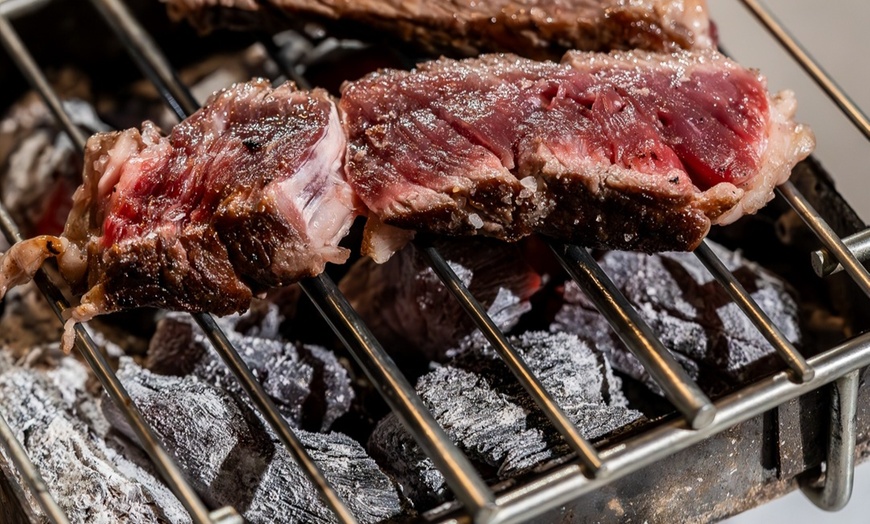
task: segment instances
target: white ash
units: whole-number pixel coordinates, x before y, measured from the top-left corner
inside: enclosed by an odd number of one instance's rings
[[[420,378],[415,388],[426,405],[457,446],[474,461],[495,470],[496,479],[505,479],[529,472],[549,461],[567,455],[570,451],[547,419],[486,342],[480,342],[467,349],[462,356]],[[587,439],[599,438],[640,418],[640,413],[629,408],[621,389],[621,382],[602,355],[573,335],[530,331],[510,340],[559,405]],[[446,499],[450,495],[444,479],[392,413],[379,423],[369,441],[369,450],[376,459],[402,486],[404,495],[419,509],[428,508]]]
[[[690,375],[711,393],[717,393],[777,367],[775,351],[750,320],[738,307],[692,253],[667,253],[656,255],[613,251],[605,254],[600,261],[601,266]],[[616,369],[642,381],[659,394],[661,391],[635,357],[631,354],[575,283],[567,282],[564,294],[565,303],[551,327],[553,331],[575,333],[606,353]],[[798,306],[787,285],[777,277],[741,256],[713,243],[707,243],[790,341],[798,344],[801,338],[798,316]]]
[[[230,505],[236,508],[249,523],[293,522],[336,522],[335,517],[319,498],[312,485],[277,438],[247,406],[195,376],[178,377],[156,375],[138,366],[129,359],[122,359],[119,375],[142,413],[198,492],[210,504],[216,507]],[[402,509],[394,486],[357,442],[340,433],[314,433],[298,430],[296,434],[353,513],[362,522],[377,522],[398,515]],[[103,403],[108,419],[131,439],[135,437],[112,403]]]
[[[149,473],[122,456],[106,445],[102,433],[109,427],[99,410],[92,409],[95,400],[85,389],[88,370],[71,357],[62,358],[57,367],[47,370],[15,364],[7,350],[0,352],[0,410],[48,485],[52,495],[73,523],[151,523],[155,522],[188,523],[190,519],[182,506],[167,487]],[[38,505],[27,490],[29,502],[34,512],[39,514]],[[88,416],[80,417],[83,410]]]
[[[242,335],[230,329],[225,329],[228,338],[283,415],[295,426],[316,431],[327,431],[336,420],[349,411],[354,395],[349,374],[332,352],[317,346]],[[160,321],[149,346],[147,368],[162,374],[183,375],[190,373],[237,396],[247,402],[247,397],[235,377],[212,348],[206,336],[188,315],[170,314]],[[224,327],[233,327],[227,320]]]

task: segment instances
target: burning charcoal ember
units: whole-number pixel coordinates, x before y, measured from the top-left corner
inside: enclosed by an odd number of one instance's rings
[[[686,368],[690,376],[712,393],[780,368],[773,348],[695,257],[686,253],[669,253],[650,255],[615,251],[606,253],[600,260],[601,266],[662,341]],[[653,390],[661,392],[641,365],[629,352],[576,284],[567,282],[564,294],[565,304],[557,315],[551,330],[575,333],[606,353],[615,368],[645,383]],[[711,242],[713,250],[791,342],[798,343],[801,338],[797,305],[787,285],[776,276],[738,254]]]
[[[338,418],[349,412],[354,393],[348,373],[331,351],[316,346],[243,335],[230,330],[225,330],[228,338],[280,411],[293,425],[315,431],[327,431]],[[151,341],[148,353],[148,368],[158,373],[173,375],[193,374],[205,381],[235,394],[242,399],[247,399],[234,375],[229,371],[204,334],[188,315],[170,314],[159,322],[157,330]]]
[[[600,54],[571,51],[559,63],[530,61],[510,55],[489,55],[461,61],[442,59],[422,64],[412,71],[384,70],[343,86],[340,107],[348,134],[347,179],[370,212],[386,225],[445,235],[482,235],[513,241],[536,232],[586,246],[644,251],[691,250],[703,239],[712,224],[727,224],[764,206],[773,196],[773,188],[787,180],[793,166],[811,152],[815,143],[810,129],[793,121],[796,105],[792,91],[769,95],[764,77],[710,50],[662,55],[637,51]],[[370,234],[364,249],[371,252],[377,244],[377,233]]]
[[[252,411],[225,392],[210,385],[195,376],[179,377],[155,375],[125,359],[118,373],[133,399],[170,453],[174,455],[193,486],[209,504],[216,506],[231,505],[239,510],[247,522],[258,523],[289,522],[334,522],[334,518],[302,471],[295,463],[278,439]],[[399,514],[401,506],[394,486],[357,442],[342,434],[334,432],[323,434],[297,430],[296,434],[356,517],[362,522],[378,522]],[[136,438],[112,403],[104,402],[103,406],[108,420],[129,437]]]
[[[377,264],[367,257],[356,263],[340,283],[339,287],[385,347],[395,352],[417,358],[422,354],[428,360],[443,360],[462,338],[475,331],[475,325],[413,246],[409,245],[384,264]],[[541,278],[522,258],[517,246],[485,240],[455,240],[436,242],[436,246],[455,272],[501,329],[506,331],[515,326],[521,316],[531,309],[529,298],[541,287]]]
[[[0,351],[0,411],[12,428],[49,487],[52,495],[73,523],[113,522],[146,523],[160,522],[187,523],[191,521],[183,507],[167,487],[149,473],[108,447],[100,434],[108,425],[98,409],[92,409],[96,401],[83,388],[88,375],[86,368],[71,358],[63,358],[58,366],[49,370],[16,365],[6,352]],[[35,500],[30,499],[31,507],[37,508]]]
[[[334,34],[344,34],[371,40],[389,35],[435,54],[448,53],[470,56],[486,51],[508,51],[541,59],[556,58],[567,48],[594,50],[640,47],[657,50],[711,47],[715,44],[705,0],[689,0],[678,2],[670,0],[592,0],[570,1],[536,0],[501,0],[482,2],[435,0],[423,3],[411,0],[370,0],[351,2],[328,0],[162,0],[167,4],[170,17],[177,20],[186,19],[203,33],[219,27],[274,30],[289,26],[298,28],[305,20],[323,24]]]
[[[71,197],[78,184],[81,171],[81,152],[76,150],[67,135],[60,130],[52,114],[35,94],[31,93],[26,96],[12,108],[0,122],[0,195],[4,204],[27,236],[38,234],[61,234],[71,206]],[[73,122],[88,132],[100,132],[109,129],[99,118],[90,104],[82,100],[73,99],[62,102]]]
[[[528,472],[550,460],[566,455],[569,451],[556,431],[506,367],[485,342],[477,342],[460,357],[420,378],[415,389],[455,443],[473,460],[494,471],[497,479],[505,479]],[[621,389],[621,382],[602,355],[573,335],[530,332],[513,338],[512,342],[547,390],[587,439],[596,439],[637,420],[642,415],[628,407]],[[369,452],[402,486],[404,495],[420,509],[430,507],[448,497],[448,489],[442,476],[414,442],[392,413],[379,423],[369,440]]]
[[[4,347],[16,355],[23,355],[29,352],[36,352],[48,346],[58,346],[59,337],[62,332],[62,325],[47,304],[35,285],[31,284],[14,289],[6,295],[0,320],[0,347]]]

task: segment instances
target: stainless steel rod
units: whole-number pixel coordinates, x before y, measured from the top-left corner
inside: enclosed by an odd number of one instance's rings
[[[52,0],[0,0],[0,15],[5,17],[9,20],[37,11],[47,5]]]
[[[122,412],[158,471],[190,514],[195,523],[211,523],[208,510],[190,486],[176,465],[162,447],[105,358],[93,342],[82,325],[76,324],[75,329],[75,344],[109,395]],[[51,88],[30,54],[6,19],[0,16],[0,36],[24,74],[55,114],[60,124],[77,146],[84,144],[84,137],[65,112],[56,93]],[[65,320],[64,311],[70,306],[59,290],[41,269],[34,279],[61,322]],[[21,235],[5,208],[0,205],[0,227],[10,242],[21,241]]]
[[[595,449],[583,436],[578,429],[547,391],[522,357],[511,344],[503,333],[441,255],[434,247],[418,244],[417,248],[427,260],[430,266],[465,311],[472,319],[520,383],[578,456],[590,476],[607,473],[602,470],[602,463]]]
[[[199,105],[191,93],[178,78],[174,69],[148,33],[133,16],[121,0],[92,0],[92,3],[108,23],[111,28],[130,52],[137,65],[161,93],[161,95],[181,121],[197,110]]]
[[[791,371],[792,378],[800,383],[812,379],[814,372],[803,357],[745,289],[719,259],[704,240],[694,252],[696,256],[726,291],[745,314],[785,361]]]
[[[28,457],[25,449],[15,436],[14,432],[5,419],[0,414],[0,444],[12,461],[21,476],[27,484],[34,498],[50,522],[57,524],[68,524],[69,520],[64,512],[53,498],[38,470]]]
[[[196,314],[194,318],[207,335],[212,345],[256,407],[260,410],[267,422],[282,442],[290,454],[307,475],[320,495],[342,523],[357,523],[355,517],[328,481],[320,468],[307,451],[242,359],[211,316],[206,314]],[[123,3],[115,0],[93,0],[94,4],[128,49],[139,67],[158,88],[167,104],[174,110],[180,119],[186,118],[199,108],[186,85],[182,84],[163,54],[141,25],[132,16]]]
[[[532,483],[512,489],[495,499],[500,511],[493,523],[506,524],[534,521],[535,517],[557,508],[583,495],[674,454],[742,422],[759,415],[787,401],[807,393],[870,364],[870,332],[852,339],[808,360],[816,373],[812,380],[802,383],[796,383],[790,380],[786,372],[781,372],[757,382],[716,401],[717,414],[711,424],[700,430],[689,429],[684,421],[678,419],[660,425],[635,436],[598,452],[609,469],[606,478],[587,478],[578,464],[572,464],[561,467]],[[449,522],[456,517],[455,513],[443,517],[439,522]]]
[[[399,417],[409,428],[424,450],[430,453],[436,465],[441,468],[449,485],[472,514],[484,521],[489,518],[493,497],[492,493],[471,465],[437,424],[407,381],[392,361],[371,335],[329,278],[323,275],[300,284],[321,311],[369,375],[387,401],[396,410]],[[197,107],[186,86],[180,83],[162,53],[119,0],[92,0],[108,8],[100,12],[112,14],[106,19],[116,32],[123,35],[124,42],[130,42],[143,59],[139,64],[152,72],[148,76],[166,83],[166,92],[187,101],[180,116],[186,116]]]
[[[666,397],[686,418],[693,428],[700,429],[711,423],[715,414],[715,408],[709,399],[686,373],[635,309],[613,283],[585,248],[560,243],[550,240],[550,246],[565,269],[610,324],[615,332],[642,364],[663,391]]]
[[[831,387],[831,410],[830,431],[825,462],[826,467],[822,483],[819,487],[809,480],[801,480],[801,490],[816,506],[827,511],[836,511],[845,507],[851,498],[854,479],[855,459],[857,432],[856,420],[860,379],[860,370],[855,370],[837,379]]]
[[[0,38],[7,51],[28,81],[42,98],[54,116],[68,134],[74,145],[78,150],[83,151],[86,143],[86,135],[73,122],[62,106],[62,102],[53,90],[39,67],[11,24],[4,16],[0,16]]]
[[[821,249],[811,253],[811,264],[816,274],[821,277],[825,277],[842,271],[843,267],[831,253],[826,249]],[[852,235],[842,238],[843,243],[853,254],[862,263],[870,259],[870,229],[866,229]]]
[[[300,465],[328,505],[342,523],[355,524],[357,520],[329,482],[317,464],[311,457],[288,424],[226,336],[211,316],[207,314],[196,314],[192,316],[207,335],[213,346],[224,362],[234,375],[248,396],[264,416],[271,427],[296,461]]]
[[[801,66],[805,71],[843,112],[855,126],[866,138],[870,139],[870,120],[827,73],[823,69],[780,24],[767,8],[755,0],[740,0],[781,44]]]
[[[843,266],[845,270],[859,286],[866,295],[870,296],[870,275],[866,269],[820,215],[809,203],[806,199],[795,187],[790,181],[778,187],[776,191],[792,206],[801,218]]]
[[[329,277],[322,273],[320,276],[304,280],[300,285],[363,369],[375,387],[424,451],[442,473],[453,492],[469,513],[479,522],[487,522],[492,517],[494,496],[467,459],[451,441],[444,431],[437,423],[418,395],[391,358],[387,354]]]

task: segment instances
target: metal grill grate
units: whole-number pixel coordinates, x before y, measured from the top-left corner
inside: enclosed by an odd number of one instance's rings
[[[461,505],[444,520],[469,515],[477,522],[510,523],[532,518],[829,382],[836,381],[835,396],[842,406],[831,426],[846,439],[831,439],[825,486],[806,492],[818,505],[834,509],[849,500],[855,447],[854,406],[858,383],[856,370],[870,364],[870,334],[857,337],[806,361],[704,242],[694,253],[780,355],[788,369],[712,403],[686,374],[589,253],[583,248],[551,242],[550,246],[562,264],[658,384],[683,418],[665,423],[614,446],[598,450],[586,441],[439,253],[429,245],[419,245],[430,266],[477,325],[521,383],[580,459],[553,471],[533,484],[516,487],[496,497],[424,406],[420,398],[329,277],[324,275],[300,282],[304,290],[395,413],[445,477]],[[112,399],[124,413],[164,480],[173,490],[196,523],[242,521],[232,507],[209,512],[162,447],[82,325],[76,328],[76,345]],[[297,460],[341,522],[356,522],[210,315],[194,315],[218,353],[291,454]],[[119,0],[91,0],[180,120],[196,110],[197,104],[150,37]],[[75,127],[8,19],[46,4],[48,0],[7,0],[0,3],[0,39],[21,70],[52,111],[77,148],[83,149],[86,137]],[[795,210],[829,250],[815,256],[835,258],[866,294],[870,295],[870,275],[844,243],[789,181],[776,190]],[[755,0],[742,0],[869,139],[870,124],[865,116]],[[4,419],[0,415],[0,441],[50,520],[58,524],[68,522]],[[40,272],[35,281],[61,319],[68,304],[51,280]],[[18,228],[0,204],[0,228],[11,243],[20,239]]]

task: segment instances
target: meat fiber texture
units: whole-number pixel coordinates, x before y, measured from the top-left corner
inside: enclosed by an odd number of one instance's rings
[[[814,139],[810,129],[791,120],[796,109],[793,92],[768,95],[765,78],[712,51],[659,54],[635,51],[604,54],[568,52],[560,63],[536,62],[509,55],[489,55],[461,61],[443,59],[423,64],[413,71],[384,70],[343,86],[340,108],[348,136],[347,179],[377,221],[391,226],[448,235],[483,235],[514,241],[535,231],[581,245],[640,251],[692,250],[715,224],[726,224],[757,210],[773,197],[773,187],[787,180],[794,165],[813,151]]]
[[[489,471],[494,471],[495,480],[513,477],[530,471],[548,461],[568,454],[569,450],[553,427],[486,342],[477,342],[457,359],[421,377],[415,387],[423,401],[456,445],[473,460]],[[530,332],[510,339],[546,389],[587,439],[599,438],[640,418],[640,413],[627,407],[621,384],[602,355],[573,335]],[[403,494],[419,509],[425,509],[445,500],[450,494],[444,479],[392,413],[379,423],[370,438],[368,447],[371,454],[401,485]]]
[[[5,350],[0,350],[0,412],[12,428],[30,458],[40,472],[55,500],[72,523],[142,523],[165,522],[183,524],[191,520],[181,504],[161,481],[120,454],[101,437],[108,425],[96,405],[97,400],[84,390],[89,371],[71,357],[63,358],[55,366],[44,367],[14,362]],[[41,514],[35,499],[25,490],[34,513]]]
[[[336,420],[349,411],[354,394],[348,373],[331,351],[317,346],[239,334],[231,329],[225,329],[228,338],[268,395],[291,424],[314,431],[327,431]],[[247,402],[248,398],[236,379],[213,349],[205,335],[188,315],[170,314],[160,321],[149,345],[147,367],[157,373],[181,376],[191,373],[209,384],[217,386]]]
[[[463,0],[364,0],[352,2],[337,0],[161,0],[167,4],[170,16],[175,20],[186,19],[204,33],[220,26],[238,29],[300,27],[302,21],[317,21],[325,25],[335,34],[344,34],[370,40],[390,36],[407,42],[429,53],[468,56],[492,51],[510,52],[539,59],[554,59],[567,49],[597,51],[638,48],[669,52],[680,48],[710,48],[716,45],[705,0],[548,0],[501,0],[474,2]]]
[[[443,360],[451,355],[446,352],[455,347],[462,338],[477,332],[475,325],[413,245],[409,245],[385,263],[380,265],[367,258],[357,261],[338,286],[384,347],[395,354],[430,360]],[[522,315],[532,309],[528,299],[541,288],[541,276],[523,260],[518,247],[498,242],[455,239],[451,241],[439,241],[434,244],[461,281],[484,307],[499,328],[507,332],[516,325]]]
[[[335,105],[324,91],[301,92],[288,83],[274,89],[263,79],[235,85],[212,96],[205,107],[174,128],[168,137],[161,136],[153,124],[146,122],[142,128],[91,136],[86,149],[84,184],[75,193],[74,204],[63,237],[39,237],[13,246],[0,262],[6,281],[0,279],[0,290],[27,279],[47,256],[57,256],[62,274],[79,291],[85,291],[68,324],[99,314],[132,307],[149,306],[227,314],[246,309],[254,293],[320,273],[327,262],[344,262],[349,252],[337,244],[350,227],[355,211],[354,197],[341,172],[345,141]],[[65,346],[71,347],[72,330],[68,328]]]
[[[650,256],[636,253],[608,252],[600,260],[601,266],[666,346],[684,366],[692,378],[711,393],[717,393],[780,368],[775,351],[749,319],[693,255],[682,253],[667,253]],[[575,283],[568,282],[564,292],[565,304],[557,314],[552,331],[574,333],[607,354],[615,369],[644,382],[653,390],[661,394],[660,389],[639,362],[627,349]],[[789,287],[776,276],[736,253],[709,241],[713,250],[790,342],[799,343],[801,339],[797,304]]]
[[[241,513],[246,522],[257,523],[292,522],[309,523],[338,522],[278,439],[252,411],[225,392],[210,385],[195,376],[177,377],[155,375],[124,358],[118,373],[145,419],[153,428],[169,453],[173,455],[192,485],[207,503],[215,507],[231,505]],[[358,520],[366,523],[379,522],[398,514],[402,508],[394,486],[357,442],[339,432],[323,434],[297,430],[296,435]],[[112,424],[134,440],[135,436],[112,404],[104,402],[103,407]]]

